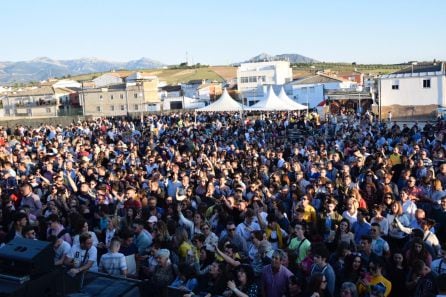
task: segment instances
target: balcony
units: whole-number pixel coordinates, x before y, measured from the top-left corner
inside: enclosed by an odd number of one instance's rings
[[[19,108],[30,108],[37,107],[54,106],[58,105],[58,100],[56,99],[53,99],[49,100],[42,100],[35,102],[25,102],[15,103],[15,107],[18,109]]]

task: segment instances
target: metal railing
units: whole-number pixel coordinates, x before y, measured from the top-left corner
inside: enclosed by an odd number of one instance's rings
[[[13,105],[17,108],[28,108],[37,107],[52,106],[59,105],[58,100],[54,99],[50,100],[43,100],[35,102],[23,102],[13,103]]]

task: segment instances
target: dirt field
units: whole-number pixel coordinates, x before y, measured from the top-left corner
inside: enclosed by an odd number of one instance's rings
[[[229,66],[211,66],[210,69],[225,80],[229,80],[233,78],[236,78],[237,74],[237,67]]]

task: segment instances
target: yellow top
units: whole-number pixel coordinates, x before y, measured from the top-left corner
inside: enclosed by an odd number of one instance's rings
[[[386,297],[390,294],[392,287],[392,283],[383,276],[381,274],[380,276],[372,277],[372,279],[370,281],[370,287],[372,286],[380,283],[384,285],[386,289],[385,294],[384,292],[384,297]],[[362,296],[368,291],[369,291],[369,288],[365,287],[362,283],[358,283],[357,287],[358,289],[358,293],[361,297]]]

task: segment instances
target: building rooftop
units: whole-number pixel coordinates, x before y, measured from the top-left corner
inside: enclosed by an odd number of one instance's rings
[[[129,75],[133,73],[133,71],[113,71],[109,73],[105,73],[116,77],[122,78],[125,78],[129,76]]]
[[[116,84],[112,85],[101,87],[96,88],[84,89],[83,92],[88,93],[102,92],[103,89],[107,89],[109,91],[118,91],[120,90],[125,91],[126,89],[126,84]]]
[[[9,93],[8,97],[15,97],[34,96],[53,95],[55,94],[54,89],[50,86],[43,86],[36,88],[32,88],[17,92]]]
[[[172,86],[168,85],[169,86],[165,86],[161,88],[164,91],[170,92],[174,92],[181,91],[181,87],[180,85],[176,85]]]
[[[420,73],[433,72],[442,71],[442,66],[443,62],[437,62],[435,63],[419,63],[415,65],[413,65],[413,69],[412,70],[412,65],[407,66],[407,67],[400,70],[392,73],[393,74],[397,74],[416,73]]]
[[[410,65],[400,70],[386,75],[382,75],[381,78],[398,78],[415,77],[445,75],[445,62],[431,62],[429,63],[423,62],[411,65]]]
[[[343,82],[343,80],[342,79],[336,78],[321,74],[317,74],[310,76],[306,77],[290,82],[290,84],[295,85],[313,84],[324,83],[336,83]]]

